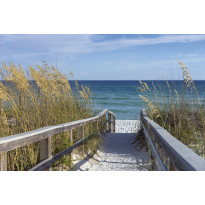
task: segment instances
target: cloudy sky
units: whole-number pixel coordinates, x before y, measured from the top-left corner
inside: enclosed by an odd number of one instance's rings
[[[205,80],[205,35],[143,35],[139,34],[135,35],[128,34],[128,35],[70,35],[50,35],[0,35],[0,62],[13,62],[21,65],[25,68],[31,65],[42,64],[42,60],[46,60],[48,64],[53,65],[69,76],[69,71],[73,72],[76,79],[81,80],[152,80],[175,79],[181,79],[181,72],[177,60],[182,60],[189,68],[193,78],[197,80]]]

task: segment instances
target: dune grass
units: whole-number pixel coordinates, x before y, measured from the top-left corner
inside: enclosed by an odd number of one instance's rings
[[[205,107],[204,102],[200,99],[198,91],[188,69],[183,62],[179,61],[184,80],[180,88],[173,82],[167,81],[164,87],[156,85],[153,82],[151,88],[147,84],[140,81],[140,85],[137,89],[140,97],[147,105],[146,110],[149,117],[164,128],[179,140],[190,148],[195,152],[201,156],[205,158]],[[167,90],[166,95],[164,91],[164,90]]]
[[[78,82],[75,80],[75,88],[72,88],[66,76],[54,67],[48,65],[44,60],[42,66],[36,64],[36,68],[31,66],[27,69],[23,69],[21,65],[17,66],[13,63],[8,63],[10,64],[3,63],[0,72],[1,79],[0,84],[0,137],[12,135],[25,132],[46,126],[55,125],[80,119],[87,118],[92,116],[92,93],[87,86],[82,86],[79,88]],[[39,162],[39,142],[14,150],[8,152],[8,162],[7,164],[8,170],[28,170]],[[52,138],[53,154],[54,154],[71,145],[69,134],[69,132],[62,133],[64,134],[57,135]],[[73,78],[73,73],[69,73],[72,80]]]

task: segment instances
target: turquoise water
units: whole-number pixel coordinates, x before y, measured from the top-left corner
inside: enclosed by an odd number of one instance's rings
[[[92,90],[93,94],[93,107],[96,113],[104,109],[108,109],[115,113],[117,119],[129,119],[131,120],[138,119],[141,109],[146,107],[146,105],[141,99],[137,91],[137,87],[140,85],[139,81],[78,81],[79,87],[82,85],[86,85]],[[152,85],[153,82],[159,92],[159,96],[163,96],[160,100],[163,101],[165,95],[165,98],[170,95],[170,91],[167,86],[167,82],[165,81],[142,81],[147,83],[152,93],[154,89]],[[205,81],[194,81],[196,87],[200,98],[203,103],[205,103]],[[183,81],[168,81],[170,85],[172,94],[177,100],[176,92],[175,94],[175,89],[180,93],[183,86]],[[189,101],[194,98],[191,89],[185,96],[185,100]],[[71,87],[74,88],[75,86],[75,82],[70,80]],[[30,82],[35,85],[35,82]],[[4,81],[1,82],[5,83]],[[193,102],[188,102],[191,103]]]
[[[138,95],[137,88],[139,85],[139,81],[78,81],[80,85],[86,85],[92,90],[93,94],[93,100],[94,108],[97,110],[105,109],[105,108],[110,110],[116,114],[116,119],[138,119],[141,109],[145,107],[145,105]],[[203,88],[205,88],[205,81],[195,81],[195,84],[199,93],[201,99],[204,99],[204,93]],[[165,81],[154,81],[155,85],[165,88],[161,91],[163,96],[168,96],[169,92]],[[175,89],[180,90],[183,84],[183,81],[169,81],[170,85],[174,83],[176,87],[172,89],[173,96],[175,94]],[[147,83],[151,89],[152,81],[142,81]],[[191,94],[185,97],[190,100]],[[72,81],[71,84],[72,86]]]

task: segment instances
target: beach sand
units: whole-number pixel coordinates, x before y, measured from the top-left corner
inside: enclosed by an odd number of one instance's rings
[[[136,138],[136,134],[140,126],[140,122],[137,120],[116,120],[116,133],[106,133],[103,137],[104,142],[100,150],[98,150],[96,154],[91,158],[88,157],[80,161],[76,162],[74,170],[81,171],[145,171],[149,169],[148,159],[148,155],[145,148],[140,150],[139,145],[132,144]]]

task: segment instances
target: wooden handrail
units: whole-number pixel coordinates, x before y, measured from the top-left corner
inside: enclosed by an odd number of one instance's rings
[[[165,171],[167,171],[167,169],[158,153],[156,148],[153,143],[151,137],[150,137],[148,132],[147,131],[143,122],[141,121],[143,120],[140,121],[143,129],[146,140],[147,145],[149,148],[149,157],[150,159],[152,154],[152,158],[156,159],[154,160],[154,164],[155,162],[154,166],[156,170]],[[148,160],[151,162],[151,159]]]
[[[108,110],[109,109],[103,109],[99,114],[94,117],[89,118],[81,120],[74,121],[58,125],[50,126],[19,134],[9,136],[0,138],[0,170],[7,170],[7,152],[24,146],[30,144],[40,141],[40,150],[41,160],[45,160],[51,157],[51,138],[53,135],[62,133],[77,128],[82,127],[83,131],[84,130],[84,126],[90,123],[97,122],[103,118],[104,116],[106,119],[106,115],[108,112],[108,115],[112,115],[114,124],[115,124],[115,114]],[[115,126],[113,126],[113,130],[109,130],[115,132]],[[81,135],[82,139],[85,137]],[[108,125],[112,123],[108,122]],[[82,135],[84,135],[83,132]]]
[[[143,108],[141,114],[141,122],[144,126],[143,125],[143,130],[145,133],[145,138],[147,134],[149,135],[157,151],[167,170],[172,170],[193,171],[200,171],[205,170],[205,159],[201,157],[195,153],[181,142],[174,137],[163,128],[156,123],[147,116],[146,112]],[[151,156],[153,164],[156,163],[155,157],[152,152]],[[157,168],[156,165],[155,168]]]
[[[38,164],[29,170],[30,171],[40,171],[44,170],[49,167],[51,167],[53,163],[54,163],[58,160],[65,155],[66,155],[72,152],[74,149],[83,144],[89,139],[93,136],[91,135],[87,138],[82,139],[78,141],[71,146],[61,151],[54,156],[49,157],[42,161]],[[103,124],[101,128],[103,130],[105,125],[108,123],[116,124],[114,123],[116,122],[112,121],[106,120]],[[93,134],[93,135],[102,134],[102,131],[97,131],[97,132]]]

